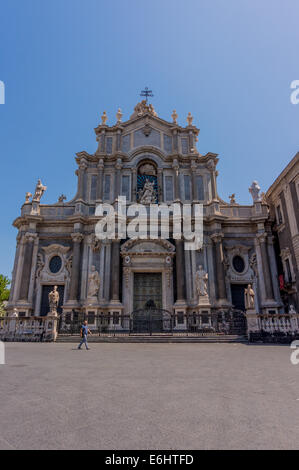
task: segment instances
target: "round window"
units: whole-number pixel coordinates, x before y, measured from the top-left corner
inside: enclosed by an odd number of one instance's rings
[[[233,266],[235,270],[239,273],[241,273],[243,272],[245,268],[245,264],[244,259],[240,256],[238,255],[233,258]]]
[[[54,274],[59,272],[61,268],[62,264],[62,260],[61,260],[60,256],[55,256],[50,259],[49,267],[50,271]]]

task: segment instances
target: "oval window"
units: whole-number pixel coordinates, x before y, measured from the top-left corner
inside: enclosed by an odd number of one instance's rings
[[[60,256],[55,256],[50,259],[49,267],[50,271],[54,274],[59,272],[61,268],[62,264],[62,260],[61,260]]]
[[[238,255],[233,258],[233,266],[235,270],[239,273],[241,273],[243,272],[245,268],[245,264],[244,259],[240,256]]]

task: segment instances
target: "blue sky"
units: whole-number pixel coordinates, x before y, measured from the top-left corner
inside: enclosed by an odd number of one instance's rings
[[[1,209],[0,273],[11,275],[17,231],[11,225],[19,213],[26,191],[33,191],[38,177],[49,187],[43,198],[44,203],[54,203],[62,192],[70,199],[75,194],[76,184],[74,154],[82,149],[92,153],[96,150],[94,129],[100,121],[101,112],[106,109],[110,124],[114,123],[117,108],[121,106],[126,120],[131,114],[142,88],[149,86],[156,96],[151,100],[161,118],[169,119],[174,108],[178,111],[180,125],[185,125],[187,113],[191,110],[196,125],[201,129],[198,148],[201,153],[211,152],[220,153],[218,185],[220,195],[225,201],[232,192],[236,192],[237,202],[250,203],[248,188],[255,178],[265,191],[299,149],[299,107],[290,103],[290,83],[299,77],[298,55],[299,37],[298,19],[299,5],[297,0],[227,0],[115,0],[111,2],[98,0],[0,0],[0,79],[6,84],[6,105],[0,105]]]

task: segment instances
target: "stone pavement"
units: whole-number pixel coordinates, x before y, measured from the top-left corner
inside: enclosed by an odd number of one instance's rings
[[[6,343],[6,366],[0,366],[0,449],[175,449],[299,449],[299,367],[290,363],[290,348],[286,346],[264,346],[237,344],[93,344],[90,351],[78,351],[70,344]]]

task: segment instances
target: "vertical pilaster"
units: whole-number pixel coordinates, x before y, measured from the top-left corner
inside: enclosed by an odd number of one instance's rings
[[[77,199],[84,199],[84,192],[85,176],[85,172],[87,168],[87,166],[86,162],[82,161],[81,161],[79,166],[78,175],[78,195]]]
[[[131,195],[131,199],[132,203],[136,202],[137,198],[137,168],[133,168],[132,171],[132,182]]]
[[[193,202],[198,200],[198,194],[197,187],[196,174],[197,166],[195,161],[192,161],[191,164],[191,175],[192,187],[191,194],[192,200]]]
[[[102,202],[103,196],[103,178],[104,164],[103,159],[100,159],[98,165],[97,164],[98,172],[97,191],[97,202]]]

